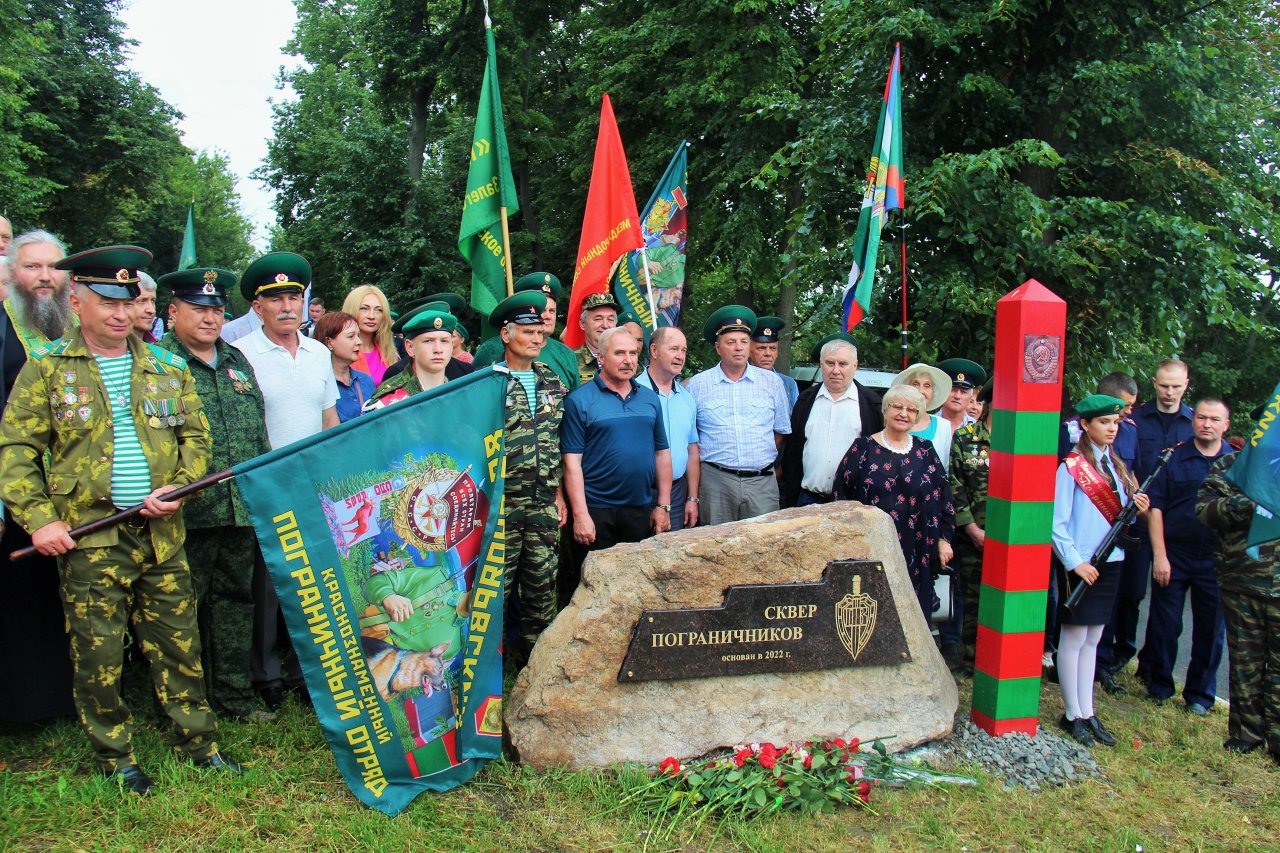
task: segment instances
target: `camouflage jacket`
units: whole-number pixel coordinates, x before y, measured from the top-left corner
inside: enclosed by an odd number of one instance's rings
[[[98,366],[78,329],[68,336],[36,349],[19,374],[0,424],[0,497],[23,527],[31,533],[59,519],[74,528],[116,512],[111,500],[112,459],[115,451],[110,408]],[[134,425],[150,470],[152,487],[187,485],[207,473],[210,456],[209,427],[192,377],[183,358],[130,336],[127,343],[133,361],[130,391]],[[186,536],[181,512],[167,518],[153,520],[149,526],[157,561],[165,561],[178,552]],[[118,542],[116,526],[79,538],[80,548],[109,547]],[[183,422],[170,424],[148,413],[155,411],[177,411]],[[48,452],[47,471],[42,457]]]
[[[1259,546],[1260,560],[1253,560],[1246,553],[1247,537],[1256,506],[1234,483],[1227,480],[1226,473],[1238,458],[1238,454],[1228,454],[1215,461],[1198,491],[1195,504],[1199,522],[1217,532],[1216,568],[1219,584],[1223,589],[1267,598],[1280,599],[1280,541],[1270,541]]]
[[[599,370],[599,363],[597,357],[591,352],[589,347],[585,342],[582,346],[573,351],[576,357],[579,380],[580,385],[591,382]]]
[[[531,413],[525,388],[513,377],[508,381],[506,402],[505,439],[505,494],[508,499],[546,503],[553,500],[555,489],[560,485],[562,472],[559,442],[559,431],[564,409],[565,387],[553,371],[545,365],[533,362],[536,379],[536,409]],[[505,365],[493,368],[506,370]]]
[[[241,351],[220,339],[216,341],[216,368],[211,367],[190,352],[170,331],[157,344],[185,359],[210,426],[212,453],[209,472],[218,472],[269,451],[262,393],[256,382],[253,369]],[[230,526],[251,527],[252,523],[233,478],[208,488],[187,499],[182,508],[187,527],[199,529]]]
[[[579,386],[578,363],[576,353],[559,340],[548,337],[541,352],[535,361],[551,368],[570,392]],[[500,337],[494,336],[481,343],[474,354],[473,367],[477,369],[504,360],[504,346]]]
[[[987,500],[991,434],[985,423],[977,422],[960,428],[953,436],[949,469],[951,489],[956,512],[955,523],[957,529],[972,522],[985,530],[985,512]]]

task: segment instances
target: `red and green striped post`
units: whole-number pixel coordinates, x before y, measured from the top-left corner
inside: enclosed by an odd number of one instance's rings
[[[992,431],[984,551],[971,719],[992,736],[1015,732],[1036,734],[1049,571],[1052,511],[1061,400],[1066,303],[1032,278],[997,302]]]

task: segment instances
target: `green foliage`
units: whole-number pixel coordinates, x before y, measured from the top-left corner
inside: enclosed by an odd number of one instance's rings
[[[93,0],[73,3],[62,0],[0,0],[0,206],[14,221],[15,230],[41,226],[62,236],[73,251],[109,243],[136,243],[152,249],[157,259],[152,272],[167,272],[175,267],[188,205],[196,197],[201,261],[235,267],[248,259],[251,226],[239,210],[233,177],[223,154],[203,152],[195,155],[181,143],[176,125],[179,115],[152,87],[124,68],[127,48],[117,0]]]

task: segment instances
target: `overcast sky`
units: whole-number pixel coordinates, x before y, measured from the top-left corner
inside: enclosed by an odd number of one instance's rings
[[[236,176],[242,211],[255,225],[254,243],[265,250],[269,226],[274,220],[271,193],[248,176],[263,161],[272,131],[270,99],[283,97],[274,87],[280,66],[296,66],[297,60],[283,54],[283,46],[291,36],[296,14],[291,0],[128,0],[122,14],[127,37],[137,42],[129,66],[185,116],[179,125],[185,144],[194,150],[217,149],[225,153]]]

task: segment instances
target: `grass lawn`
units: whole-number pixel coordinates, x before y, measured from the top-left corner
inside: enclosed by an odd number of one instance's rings
[[[444,795],[423,794],[395,820],[362,806],[347,792],[309,710],[290,702],[275,723],[225,724],[221,740],[226,753],[253,766],[245,778],[211,778],[171,756],[153,720],[139,725],[138,760],[162,787],[147,801],[120,793],[93,774],[89,746],[73,723],[0,733],[0,850],[260,850],[495,851],[610,850],[843,851],[856,848],[874,850],[1280,850],[1280,770],[1265,753],[1237,757],[1222,750],[1227,718],[1222,710],[1200,719],[1184,714],[1178,701],[1160,709],[1134,695],[1142,689],[1131,676],[1123,677],[1132,695],[1114,700],[1099,691],[1099,713],[1121,742],[1114,750],[1094,749],[1108,778],[1037,793],[1004,789],[1000,779],[961,765],[956,771],[979,777],[977,788],[873,790],[870,810],[849,809],[813,817],[781,815],[750,822],[712,821],[659,838],[651,835],[649,819],[631,808],[615,808],[622,788],[614,773],[535,772],[507,762],[492,762],[473,782]],[[1041,724],[1051,727],[1062,711],[1056,685],[1043,686]],[[962,708],[967,708],[969,681],[961,681]]]

